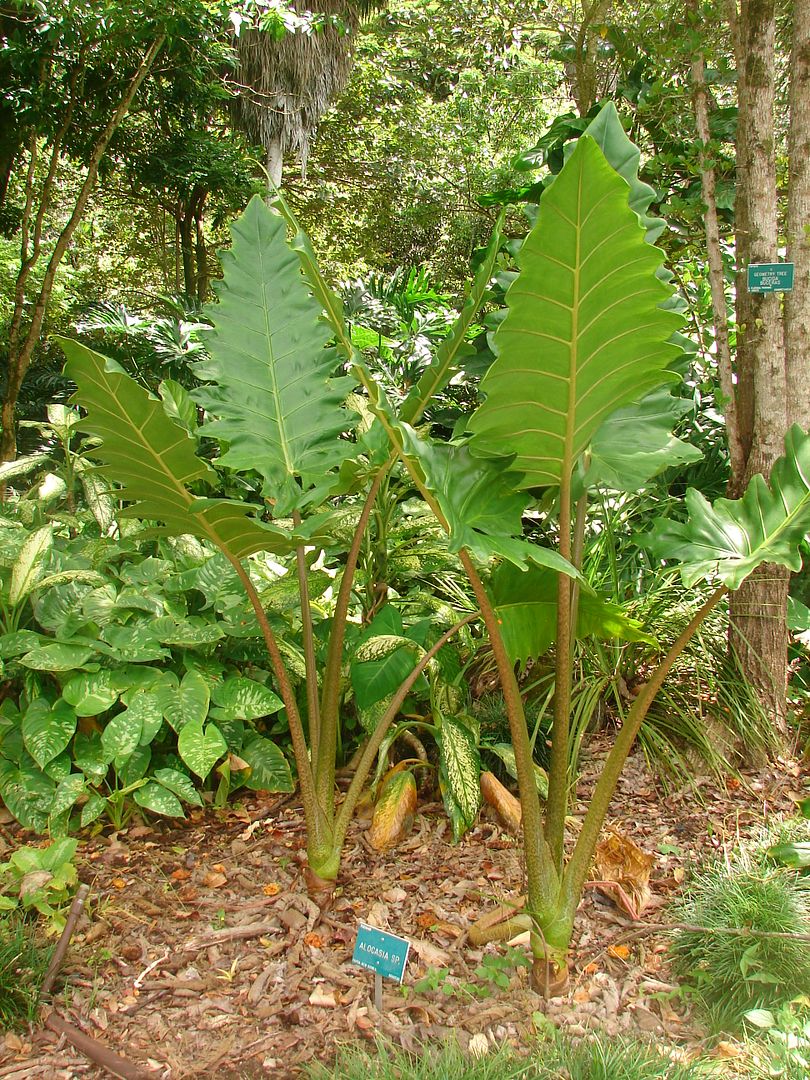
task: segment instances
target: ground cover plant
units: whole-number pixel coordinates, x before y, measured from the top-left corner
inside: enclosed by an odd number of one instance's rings
[[[611,796],[646,713],[674,663],[709,613],[757,567],[767,562],[796,567],[810,516],[806,461],[810,440],[798,427],[791,429],[769,485],[757,475],[741,499],[710,502],[693,489],[686,495],[686,521],[659,520],[644,541],[656,558],[676,562],[687,586],[708,576],[715,587],[677,639],[662,652],[626,714],[569,860],[563,857],[568,796],[572,644],[577,635],[644,638],[645,629],[585,587],[579,567],[589,489],[613,485],[629,461],[626,430],[633,431],[633,485],[691,454],[670,433],[669,389],[678,382],[680,316],[654,240],[662,225],[646,215],[652,193],[636,176],[637,159],[612,108],[607,106],[583,135],[560,173],[541,198],[537,220],[518,255],[519,274],[507,293],[507,311],[494,337],[496,359],[482,383],[483,400],[459,440],[438,444],[415,428],[434,393],[448,382],[499,250],[494,240],[457,324],[398,411],[367,370],[304,235],[298,229],[287,246],[285,223],[297,229],[290,211],[277,195],[273,214],[255,198],[235,232],[215,313],[210,356],[194,368],[202,386],[178,406],[174,390],[168,408],[135,384],[116,365],[76,342],[62,341],[79,402],[89,411],[83,427],[103,439],[97,453],[132,514],[159,522],[164,535],[194,534],[217,545],[243,584],[261,629],[289,726],[308,827],[308,863],[313,894],[332,892],[349,819],[383,740],[410,690],[446,642],[477,614],[466,614],[427,647],[406,644],[398,624],[361,642],[358,660],[384,659],[405,647],[420,657],[380,710],[339,810],[333,794],[348,608],[362,536],[382,480],[398,457],[458,552],[489,636],[506,704],[521,797],[528,889],[525,921],[532,933],[536,984],[547,991],[565,977],[573,921]],[[363,477],[369,485],[341,578],[320,680],[307,584],[307,547],[327,550],[338,497]],[[306,680],[300,705],[277,639],[243,559],[256,551],[296,555]],[[554,719],[545,820],[541,815],[530,740],[513,664],[543,651],[555,641]],[[462,818],[469,822],[479,806],[475,734],[453,715],[441,718],[444,781]],[[267,507],[262,518],[247,504],[201,494],[217,480],[215,470],[194,452],[201,435],[221,442],[217,468],[260,472]],[[537,488],[550,489],[557,501],[558,551],[522,539],[522,513]],[[375,416],[358,463],[343,400],[359,383]],[[215,721],[188,729],[200,743],[200,775],[206,775],[226,747]],[[334,376],[338,357],[327,347],[331,335],[351,375]],[[482,576],[493,557],[498,562],[488,587]],[[208,418],[198,432],[194,402]],[[398,795],[411,799],[412,786],[402,783]]]
[[[484,1040],[480,1047],[464,1053],[451,1040],[439,1047],[427,1047],[411,1054],[379,1042],[374,1056],[362,1049],[350,1048],[339,1052],[334,1066],[318,1066],[307,1071],[309,1080],[360,1080],[363,1076],[377,1080],[425,1080],[439,1076],[444,1080],[553,1080],[563,1076],[571,1080],[693,1080],[719,1074],[710,1067],[680,1063],[666,1057],[651,1046],[638,1041],[622,1039],[611,1041],[598,1037],[575,1044],[560,1037],[547,1041],[530,1043],[523,1052],[517,1053],[507,1045],[492,1047]]]
[[[10,913],[3,912],[0,916],[0,1025],[5,1031],[20,1028],[35,1021],[39,1003],[39,989],[47,970],[52,948],[43,944],[32,921],[19,916],[16,912]]]

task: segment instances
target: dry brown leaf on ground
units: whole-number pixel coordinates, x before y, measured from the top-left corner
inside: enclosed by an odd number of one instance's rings
[[[650,904],[652,893],[649,883],[650,874],[656,857],[643,851],[628,837],[612,829],[608,836],[597,845],[594,859],[597,878],[597,887],[632,918],[636,921]]]

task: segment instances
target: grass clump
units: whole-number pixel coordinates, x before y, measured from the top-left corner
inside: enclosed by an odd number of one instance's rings
[[[0,1029],[21,1028],[35,1019],[39,1001],[39,990],[50,960],[52,948],[40,945],[36,936],[34,925],[17,914],[13,913],[0,918]]]
[[[506,1044],[479,1056],[464,1053],[454,1040],[439,1046],[425,1046],[417,1053],[408,1052],[379,1041],[374,1054],[364,1047],[348,1047],[341,1050],[333,1066],[316,1065],[307,1072],[308,1080],[560,1080],[561,1076],[569,1080],[697,1080],[708,1075],[705,1068],[672,1061],[647,1044],[631,1040],[598,1036],[593,1039],[575,1043],[560,1037],[533,1045],[529,1054],[519,1054]]]
[[[675,973],[690,985],[691,994],[713,1033],[741,1030],[746,1012],[775,1007],[806,991],[810,983],[810,942],[784,935],[810,934],[810,891],[797,876],[781,869],[769,869],[743,856],[733,863],[708,869],[696,877],[678,915],[679,921],[706,928],[702,930],[678,930],[671,952]],[[733,934],[722,932],[730,928],[758,933]]]

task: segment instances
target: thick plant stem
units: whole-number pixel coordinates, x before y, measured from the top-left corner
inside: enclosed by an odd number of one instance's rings
[[[575,847],[563,877],[561,898],[572,923],[589,870],[592,857],[613,795],[626,760],[649,708],[672,667],[708,615],[729,591],[720,585],[702,606],[676,640],[636,698],[623,723],[604,765],[592,797]]]
[[[296,562],[300,602],[306,678],[306,689],[308,712],[309,744],[312,763],[316,762],[320,735],[320,707],[313,627],[308,588],[308,571],[304,545],[296,547]],[[296,510],[293,514],[293,521],[296,528],[301,522],[300,512]]]
[[[522,700],[512,664],[506,651],[496,615],[480,577],[467,550],[462,548],[459,555],[472,587],[485,623],[501,683],[514,752],[521,805],[528,895],[530,910],[545,909],[555,898],[558,890],[559,878],[550,856],[544,832],[539,799],[534,777],[534,764]]]
[[[440,650],[461,628],[479,617],[479,612],[472,612],[458,621],[441,636],[437,641],[420,659],[412,671],[399,687],[386,711],[364,748],[345,798],[335,819],[334,832],[334,842],[338,850],[342,845],[356,804],[383,740],[414,684]]]
[[[256,589],[241,561],[222,549],[238,576],[247,594],[257,619],[279,686],[280,693],[286,709],[301,792],[301,797],[308,828],[316,838],[321,838],[328,823],[324,818],[323,810],[317,803],[312,772],[302,722],[291,683],[274,635]]]
[[[555,681],[552,740],[549,770],[549,783],[546,818],[548,844],[558,873],[562,870],[565,820],[568,800],[569,758],[568,751],[572,672],[572,641],[574,634],[572,627],[572,580],[559,574],[557,586],[557,625],[555,655]],[[572,553],[571,532],[571,474],[563,467],[559,496],[560,508],[559,553],[570,562]]]
[[[316,791],[319,800],[332,802],[333,794],[340,687],[340,676],[348,614],[354,577],[365,531],[381,484],[395,460],[393,453],[375,476],[365,500],[354,534],[343,572],[334,611],[323,680],[320,714],[322,723],[321,738],[317,758],[313,750],[313,761],[315,765]]]

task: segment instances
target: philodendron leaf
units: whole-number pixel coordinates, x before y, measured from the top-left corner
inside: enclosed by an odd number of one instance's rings
[[[275,513],[286,514],[310,501],[309,489],[322,487],[325,476],[351,451],[351,444],[338,438],[349,426],[349,415],[340,407],[353,385],[352,379],[330,378],[337,364],[334,351],[326,347],[331,334],[302,276],[298,256],[287,246],[285,222],[256,195],[232,228],[233,247],[222,256],[224,280],[215,285],[219,302],[207,309],[215,330],[207,338],[210,357],[195,364],[195,375],[206,384],[192,394],[212,418],[202,430],[226,445],[221,464],[235,470],[259,471],[265,481],[265,492],[275,500]]]
[[[202,799],[189,776],[177,769],[167,768],[154,770],[154,779],[181,799],[190,805],[197,806],[202,806]]]
[[[130,708],[119,713],[108,722],[101,734],[101,741],[104,751],[111,758],[126,757],[134,751],[141,741],[142,729],[142,723],[140,719]]]
[[[524,541],[522,515],[529,499],[515,488],[521,486],[520,478],[506,472],[507,461],[487,461],[473,456],[467,447],[439,443],[420,438],[407,424],[397,426],[406,456],[418,467],[428,489],[436,499],[449,528],[449,550],[453,552],[466,548],[483,560],[493,557],[505,558],[521,568],[532,561],[566,574],[576,575],[574,568],[554,550]]]
[[[61,672],[81,668],[93,655],[93,650],[80,645],[74,645],[62,642],[56,642],[35,648],[19,660],[20,664],[34,670],[50,672]]]
[[[245,739],[239,752],[239,757],[250,766],[250,773],[244,782],[246,787],[255,790],[265,790],[271,792],[290,792],[294,788],[288,762],[282,751],[270,740],[252,731]]]
[[[555,640],[557,629],[557,575],[543,568],[530,568],[526,574],[504,562],[492,576],[492,598],[501,626],[503,641],[512,662],[523,664],[544,654]],[[592,637],[625,641],[646,641],[652,643],[656,640],[646,633],[640,623],[626,615],[620,606],[606,601],[584,587],[579,593],[577,627],[577,638]]]
[[[145,518],[161,523],[162,532],[176,536],[190,534],[206,539],[238,559],[261,549],[282,553],[290,551],[294,544],[284,532],[253,517],[249,506],[228,500],[200,500],[190,493],[187,485],[194,482],[218,483],[214,470],[196,455],[196,440],[168,415],[161,400],[148,393],[114,362],[72,340],[57,338],[67,358],[65,372],[79,387],[74,399],[88,411],[80,423],[83,429],[103,440],[92,454],[103,462],[101,472],[121,485],[120,497],[135,504],[122,511],[125,516]]]
[[[169,817],[185,818],[185,814],[179,800],[175,794],[167,788],[156,782],[150,781],[134,792],[133,799],[138,805],[151,812]]]
[[[232,719],[254,720],[277,712],[283,707],[283,703],[277,695],[262,684],[250,679],[241,677],[230,677],[214,688],[212,695],[213,702]]]
[[[77,723],[76,713],[65,701],[60,699],[53,705],[43,697],[34,699],[26,711],[22,723],[22,735],[27,750],[36,763],[43,768],[66,748],[76,729]]]
[[[760,474],[753,476],[743,496],[735,501],[721,498],[711,504],[694,488],[686,493],[687,522],[657,521],[652,532],[643,538],[644,545],[658,558],[678,560],[683,582],[689,586],[704,577],[717,578],[729,589],[736,589],[753,570],[765,563],[776,563],[797,572],[803,563],[799,546],[810,530],[810,436],[795,424],[785,436],[785,455],[777,460],[772,468],[769,486]]]
[[[107,711],[118,699],[121,690],[114,684],[112,671],[103,669],[96,672],[83,672],[73,677],[66,682],[62,690],[62,695],[65,701],[74,708],[77,716],[84,717],[97,716]]]
[[[216,725],[211,722],[204,726],[202,719],[190,720],[180,731],[177,744],[180,756],[186,765],[197,775],[204,780],[221,756],[227,752],[227,743]]]
[[[201,724],[208,712],[210,697],[209,687],[201,675],[195,671],[188,671],[180,684],[173,684],[168,678],[150,692],[159,704],[165,719],[177,733],[181,733],[187,724],[193,722]]]
[[[519,485],[528,488],[556,485],[570,472],[605,418],[661,384],[679,378],[666,368],[679,354],[679,348],[666,341],[684,320],[660,306],[674,291],[655,275],[664,255],[646,241],[637,215],[628,205],[629,186],[610,166],[595,141],[584,134],[558,177],[540,200],[537,222],[519,251],[520,274],[507,293],[508,312],[492,339],[496,359],[480,385],[486,399],[470,420],[474,453],[515,456],[512,468],[523,475]]]
[[[671,434],[672,428],[679,419],[693,408],[693,403],[673,395],[668,385],[657,388],[637,403],[630,404],[610,415],[602,424],[594,436],[590,448],[590,461],[585,480],[587,486],[597,486],[620,492],[636,492],[666,468],[700,460],[701,451]]]

